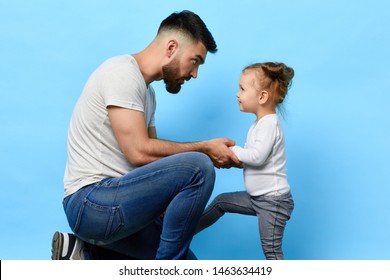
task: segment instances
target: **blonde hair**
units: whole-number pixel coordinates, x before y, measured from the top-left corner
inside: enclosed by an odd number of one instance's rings
[[[255,70],[256,76],[255,84],[259,89],[262,88],[270,90],[273,92],[275,105],[277,108],[283,102],[287,94],[292,82],[292,78],[294,77],[294,72],[293,68],[287,66],[283,63],[269,62],[265,62],[263,63],[256,63],[248,66],[243,69],[243,73],[248,70]]]

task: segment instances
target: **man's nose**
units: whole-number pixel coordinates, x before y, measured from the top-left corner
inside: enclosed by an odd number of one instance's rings
[[[198,67],[194,68],[190,73],[190,76],[194,79],[196,79],[198,74]]]

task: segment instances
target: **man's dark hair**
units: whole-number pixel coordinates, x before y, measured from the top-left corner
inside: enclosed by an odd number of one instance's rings
[[[205,24],[200,17],[196,14],[187,10],[181,12],[177,12],[173,13],[161,22],[158,32],[168,30],[176,30],[182,32],[187,35],[191,38],[196,42],[202,42],[205,47],[206,47],[207,51],[213,53],[217,52],[217,46],[212,35]]]

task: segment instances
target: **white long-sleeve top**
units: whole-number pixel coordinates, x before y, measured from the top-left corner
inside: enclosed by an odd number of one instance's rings
[[[249,130],[244,148],[237,146],[233,146],[233,151],[240,161],[244,163],[244,177],[246,190],[251,196],[268,195],[277,195],[285,193],[290,190],[286,174],[286,156],[283,129],[277,114],[271,114],[263,117],[252,125]]]

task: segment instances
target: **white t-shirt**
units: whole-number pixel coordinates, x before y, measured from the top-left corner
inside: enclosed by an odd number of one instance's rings
[[[135,168],[126,158],[121,150],[113,132],[108,115],[107,107],[111,105],[144,112],[147,127],[154,127],[154,115],[156,107],[155,94],[151,86],[147,87],[136,61],[130,54],[111,58],[98,67],[88,80],[78,101],[73,112],[68,132],[67,161],[64,177],[65,197],[75,192],[86,185],[100,181],[105,178],[122,176]]]
[[[233,151],[240,161],[244,162],[244,177],[246,190],[251,196],[268,195],[279,195],[288,192],[290,189],[287,179],[286,172],[286,161],[284,137],[282,126],[278,117],[275,113],[263,117],[256,123],[251,126],[248,132],[245,147],[233,146]]]

